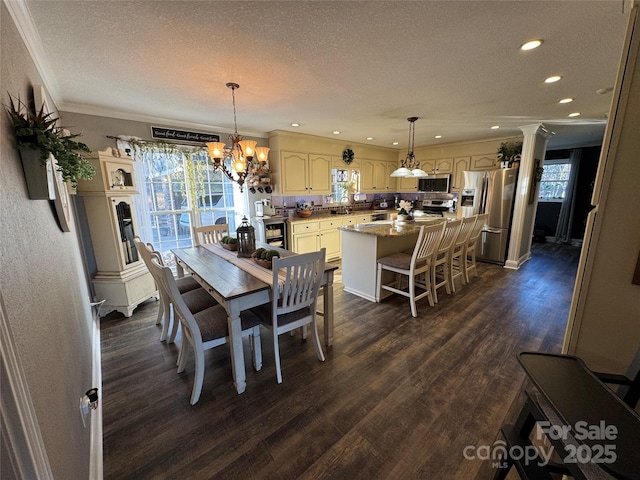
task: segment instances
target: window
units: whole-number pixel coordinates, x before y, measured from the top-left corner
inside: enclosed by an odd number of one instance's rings
[[[544,169],[539,187],[539,201],[564,201],[566,194],[571,171],[571,165],[568,160],[559,160],[545,161],[544,165]]]
[[[215,172],[204,150],[187,147],[155,148],[151,146],[136,147],[136,170],[141,201],[138,206],[138,217],[141,218],[140,235],[144,240],[152,242],[154,246],[162,255],[166,265],[173,266],[174,260],[170,249],[193,246],[192,227],[213,224],[228,224],[231,231],[235,230],[242,216],[235,211],[244,212],[244,198],[237,187],[236,183],[231,181],[219,171]]]

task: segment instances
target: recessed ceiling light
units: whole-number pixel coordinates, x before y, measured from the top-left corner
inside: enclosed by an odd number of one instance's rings
[[[567,115],[570,117],[575,117],[580,116],[580,112],[574,112]]]
[[[573,102],[574,99],[572,98],[564,98],[560,100],[559,101],[560,104],[564,104]]]
[[[599,95],[603,95],[613,91],[613,87],[606,87],[608,88],[603,88],[596,90],[596,93]]]
[[[399,142],[395,141],[397,142],[393,142],[392,145],[394,145],[394,146],[399,144]]]
[[[338,135],[342,132],[338,131],[333,131],[332,133],[335,135]]]
[[[542,40],[536,39],[527,42],[520,46],[520,49],[525,51],[534,49],[540,46],[543,42]]]
[[[298,127],[301,125],[298,123],[291,123],[291,127]]]
[[[562,79],[562,76],[557,76],[551,76],[545,79],[544,83],[554,83]]]
[[[373,137],[368,137],[365,139],[369,141],[373,140]]]
[[[438,139],[442,138],[442,135],[436,135],[435,138]]]
[[[501,127],[498,125],[493,125],[495,126],[491,126],[490,128],[496,130],[494,129],[498,129]]]

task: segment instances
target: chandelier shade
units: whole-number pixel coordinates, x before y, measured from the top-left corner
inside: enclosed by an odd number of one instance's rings
[[[255,168],[254,158],[257,154],[259,164],[267,161],[269,149],[268,147],[256,147],[258,141],[246,140],[238,133],[237,128],[235,94],[235,90],[239,88],[239,85],[235,83],[227,83],[226,86],[232,90],[232,95],[234,118],[234,134],[228,136],[232,146],[228,147],[224,142],[206,142],[207,150],[215,171],[219,170],[228,178],[238,184],[241,192],[246,179]]]
[[[408,149],[406,157],[401,162],[401,166],[390,174],[391,177],[410,177],[419,178],[428,177],[428,173],[420,168],[420,162],[416,159],[414,154],[415,132],[415,123],[420,117],[410,117],[406,119],[410,122],[409,134]]]

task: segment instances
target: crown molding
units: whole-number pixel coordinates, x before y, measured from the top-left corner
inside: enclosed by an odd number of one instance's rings
[[[178,127],[182,128],[202,130],[209,132],[227,134],[233,134],[234,130],[226,127],[179,120],[168,118],[119,111],[108,108],[89,105],[63,103],[59,106],[59,110],[64,112],[127,120],[174,128]],[[254,132],[242,131],[241,135],[247,137],[268,138],[267,132]]]
[[[4,3],[34,63],[37,70],[41,77],[43,83],[46,87],[54,105],[58,106],[59,94],[59,89],[58,84],[48,62],[42,45],[42,41],[34,23],[26,1],[24,0],[3,0]]]

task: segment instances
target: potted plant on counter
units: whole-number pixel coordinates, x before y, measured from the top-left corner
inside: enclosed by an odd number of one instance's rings
[[[55,169],[62,173],[62,178],[75,188],[79,179],[92,179],[95,173],[94,167],[85,156],[92,151],[86,144],[76,141],[78,134],[72,134],[66,129],[56,126],[58,119],[50,113],[46,113],[44,103],[36,113],[19,99],[15,100],[10,97],[10,102],[6,109],[12,124],[17,143],[17,147],[20,152],[31,198],[49,198],[34,190],[32,196],[32,185],[35,190],[35,176],[46,176],[46,168],[51,154],[55,159]],[[40,170],[34,170],[32,164],[35,162]]]
[[[399,210],[397,216],[397,222],[405,222],[412,221],[413,218],[410,212],[413,207],[412,203],[408,201],[404,200],[400,200],[399,205]]]

